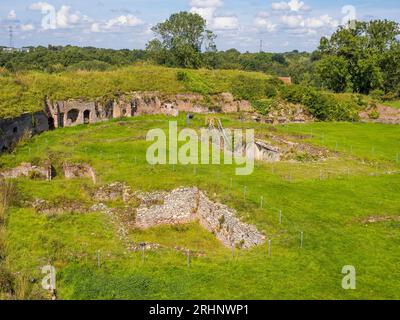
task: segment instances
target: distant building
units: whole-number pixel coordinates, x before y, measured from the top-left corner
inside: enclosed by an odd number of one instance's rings
[[[288,85],[292,84],[292,80],[291,77],[278,77],[284,84]]]
[[[10,53],[19,52],[29,53],[31,50],[31,48],[29,47],[16,48],[10,47],[0,47],[0,50],[4,52]]]

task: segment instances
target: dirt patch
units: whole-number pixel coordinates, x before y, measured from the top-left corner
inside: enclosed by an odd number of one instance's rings
[[[398,109],[380,104],[377,105],[359,113],[359,115],[362,121],[367,122],[383,123],[392,124],[400,124],[400,109]]]
[[[363,224],[372,224],[386,222],[396,221],[400,221],[400,216],[371,216],[366,218],[365,218],[360,222]]]

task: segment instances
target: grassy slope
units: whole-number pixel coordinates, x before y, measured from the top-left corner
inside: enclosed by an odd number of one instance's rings
[[[385,102],[385,105],[388,105],[393,107],[396,108],[400,109],[400,100],[396,101]]]
[[[365,225],[359,221],[366,217],[398,215],[400,210],[399,195],[400,174],[386,175],[387,171],[400,170],[400,164],[396,162],[396,152],[400,151],[399,126],[374,124],[324,123],[278,127],[279,134],[311,134],[308,141],[334,149],[338,140],[340,158],[320,163],[292,163],[258,164],[253,175],[246,177],[236,177],[232,166],[198,166],[195,174],[193,166],[177,166],[174,172],[171,166],[150,166],[145,161],[146,142],[142,141],[148,129],[156,127],[167,128],[167,118],[156,116],[103,123],[86,127],[67,128],[46,133],[19,147],[15,154],[2,156],[0,160],[3,166],[11,166],[24,161],[38,161],[50,154],[54,162],[70,159],[90,162],[99,174],[100,183],[126,181],[135,190],[171,189],[178,186],[198,186],[207,191],[210,196],[236,208],[243,220],[255,224],[272,239],[272,257],[268,259],[265,245],[250,251],[232,252],[226,249],[210,234],[195,224],[182,227],[162,227],[132,232],[129,237],[136,241],[151,241],[171,246],[178,245],[206,252],[206,256],[193,259],[190,270],[187,269],[185,256],[172,250],[148,253],[143,265],[139,253],[127,252],[116,236],[109,220],[100,214],[72,215],[50,218],[37,215],[29,209],[13,208],[8,227],[8,260],[14,269],[40,279],[39,267],[51,261],[58,270],[58,290],[60,298],[115,298],[138,299],[161,298],[184,299],[194,298],[259,299],[308,299],[399,298],[400,222],[387,222]],[[19,184],[24,198],[58,199],[64,197],[91,202],[86,190],[92,186],[88,180],[66,181],[60,176],[51,182],[21,180]],[[357,266],[357,291],[345,291],[341,289],[341,268],[348,264]],[[225,127],[245,127],[249,125],[223,115]],[[299,231],[305,232],[305,249],[299,249]],[[257,124],[257,133],[270,132],[271,127]],[[199,115],[191,126],[200,127],[205,121]],[[102,267],[97,269],[97,250],[101,251]],[[278,224],[278,211],[283,210],[283,225]],[[264,197],[264,209],[259,209],[260,196]],[[247,200],[243,196],[243,186],[248,186]],[[179,120],[182,127],[186,118],[182,115]],[[373,153],[370,145],[377,145]],[[321,171],[325,179],[320,180]]]
[[[259,73],[223,70],[184,70],[193,75],[192,80],[187,83],[179,82],[177,78],[177,72],[181,69],[175,69],[149,65],[137,65],[104,72],[90,72],[82,71],[51,74],[36,72],[31,72],[8,75],[0,72],[0,118],[18,115],[24,112],[31,112],[43,109],[43,100],[46,95],[55,100],[75,99],[79,98],[94,99],[105,97],[113,97],[117,94],[135,91],[159,91],[166,94],[192,92],[197,92],[201,87],[201,93],[210,94],[229,91],[235,78],[241,74],[258,79],[267,79],[266,75]]]

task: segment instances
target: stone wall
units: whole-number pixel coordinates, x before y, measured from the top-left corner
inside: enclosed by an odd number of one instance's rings
[[[0,119],[0,152],[8,151],[12,150],[17,142],[24,136],[30,137],[36,134],[53,129],[100,122],[114,118],[129,117],[144,115],[162,114],[175,117],[179,115],[179,112],[206,113],[220,111],[227,113],[242,111],[247,112],[253,111],[251,104],[246,101],[235,101],[231,93],[223,93],[212,97],[206,102],[203,96],[198,94],[190,94],[164,95],[157,92],[135,92],[120,96],[118,100],[110,100],[101,102],[78,100],[56,101],[45,100],[44,111],[31,114],[24,114],[18,117],[10,119]]]
[[[11,179],[15,179],[21,177],[26,177],[51,181],[52,177],[52,169],[51,164],[48,163],[42,166],[36,166],[29,163],[23,163],[19,166],[11,169],[0,170],[0,178]]]
[[[38,112],[31,114],[24,114],[16,118],[0,119],[0,152],[11,151],[19,141],[23,138],[29,138],[35,135],[49,130],[49,126],[48,119],[47,115],[43,112]]]
[[[242,222],[237,216],[236,211],[224,205],[212,201],[201,191],[196,188],[178,188],[169,193],[142,194],[138,196],[142,202],[136,213],[136,226],[144,229],[159,225],[171,225],[182,224],[197,221],[206,229],[211,232],[226,246],[231,248],[236,247],[246,249],[265,243],[265,236],[258,231],[256,227]],[[156,204],[147,203],[142,199],[150,199],[156,200]]]

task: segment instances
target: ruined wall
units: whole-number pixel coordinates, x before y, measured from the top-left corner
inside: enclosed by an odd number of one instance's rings
[[[237,247],[246,249],[265,243],[265,237],[255,226],[244,223],[237,217],[237,212],[225,205],[211,201],[204,193],[196,188],[178,188],[169,193],[157,192],[159,193],[140,193],[135,195],[140,199],[141,204],[136,213],[136,226],[140,228],[145,229],[155,226],[162,225],[174,225],[197,221],[207,230],[214,234],[218,240],[222,242],[226,247]]]
[[[39,112],[31,114],[24,114],[18,117],[14,118],[4,119],[0,119],[0,152],[3,152],[12,150],[18,142],[24,137],[29,138],[36,134],[49,130],[49,126],[48,119],[47,115],[43,112]]]
[[[6,151],[12,150],[17,142],[25,135],[29,137],[42,132],[58,128],[68,127],[104,121],[115,118],[162,114],[175,117],[179,115],[179,112],[206,113],[220,111],[227,113],[242,111],[247,112],[253,111],[251,104],[246,101],[235,101],[231,93],[224,93],[211,97],[207,102],[201,94],[181,94],[165,96],[157,92],[135,92],[121,96],[115,100],[110,100],[103,102],[78,100],[56,101],[45,100],[45,111],[39,112],[32,114],[24,114],[18,117],[11,119],[0,119],[0,153]]]

